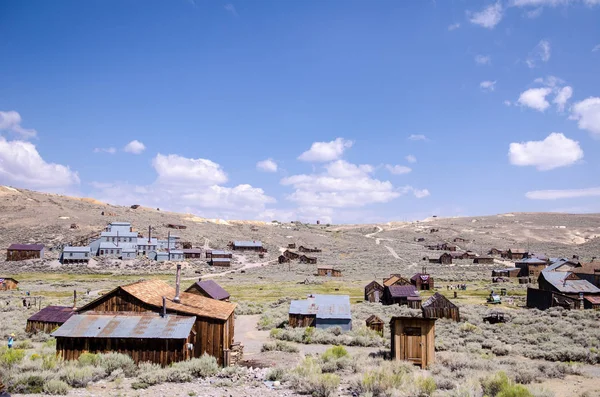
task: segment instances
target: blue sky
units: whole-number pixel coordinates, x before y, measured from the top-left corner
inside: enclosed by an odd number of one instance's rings
[[[346,222],[381,222],[439,216],[479,215],[518,211],[600,212],[600,0],[418,1],[150,1],[0,1],[0,184],[80,196],[90,196],[116,204],[141,204],[214,218]]]

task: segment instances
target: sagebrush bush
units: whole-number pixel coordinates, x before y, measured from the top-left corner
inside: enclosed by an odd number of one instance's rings
[[[137,367],[131,357],[127,355],[118,353],[107,353],[103,354],[98,354],[98,365],[103,368],[109,376],[114,370],[118,369],[122,369],[125,375],[129,377],[134,376],[137,372]]]
[[[284,368],[280,367],[274,367],[269,370],[266,375],[266,379],[272,381],[279,381],[283,380],[286,374],[286,370]]]
[[[289,343],[287,343],[283,341],[277,341],[275,342],[270,342],[264,343],[261,349],[262,352],[271,351],[279,351],[284,352],[295,353],[299,351],[299,349],[295,346]]]
[[[3,348],[0,351],[0,366],[7,368],[11,368],[21,362],[25,356],[25,351],[21,349],[11,348],[13,349]]]
[[[90,353],[86,352],[87,353],[82,353],[79,357],[77,361],[80,366],[98,366],[100,362],[100,358],[99,354]]]
[[[76,388],[85,388],[91,382],[99,380],[105,377],[106,373],[104,369],[99,367],[89,366],[82,367],[73,365],[68,365],[63,367],[60,373],[60,379],[67,383],[70,386]],[[112,372],[119,371],[120,370],[115,370]]]
[[[47,382],[43,386],[43,390],[45,394],[54,395],[64,395],[68,394],[69,388],[68,384],[60,380],[53,379]]]

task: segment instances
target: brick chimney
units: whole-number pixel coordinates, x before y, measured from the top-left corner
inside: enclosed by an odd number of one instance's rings
[[[180,284],[181,268],[181,264],[177,264],[176,279],[176,292],[175,296],[173,300],[176,303],[180,303]]]

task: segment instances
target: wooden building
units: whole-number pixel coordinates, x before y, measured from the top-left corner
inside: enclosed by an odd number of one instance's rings
[[[18,283],[19,283],[16,279],[7,277],[3,278],[0,278],[0,291],[14,290],[18,288]]]
[[[529,258],[521,260],[515,263],[515,267],[520,269],[519,277],[529,277],[533,281],[537,279],[541,273],[548,265],[546,261],[535,258]]]
[[[391,274],[390,277],[386,278],[383,279],[383,287],[388,287],[394,285],[411,285],[411,281],[403,277],[399,274]]]
[[[289,243],[287,248],[290,249],[296,249],[296,244],[294,243]]]
[[[432,290],[434,287],[434,279],[430,275],[425,272],[425,269],[423,269],[423,273],[417,273],[410,279],[410,283],[415,286],[417,290]]]
[[[381,335],[383,335],[384,329],[384,321],[375,315],[372,315],[366,319],[366,324],[367,328],[371,329],[377,332]]]
[[[334,327],[340,327],[343,331],[348,331],[352,329],[352,322],[350,300],[348,295],[309,295],[306,300],[292,300],[290,305],[289,316],[289,326],[293,328],[296,327],[314,327],[324,329]]]
[[[279,264],[286,263],[290,262],[290,259],[284,256],[285,255],[280,255],[278,258],[278,262]]]
[[[65,360],[76,360],[84,352],[96,353],[117,352],[130,356],[135,363],[148,362],[159,364],[165,366],[194,357],[194,343],[198,341],[194,330],[195,322],[194,317],[168,314],[163,316],[155,313],[86,313],[72,316],[57,330],[52,334],[56,339],[56,345],[57,355]]]
[[[473,261],[474,264],[493,264],[494,262],[494,258],[490,256],[480,256],[474,258]]]
[[[319,276],[336,277],[340,277],[343,275],[342,274],[341,270],[336,269],[331,266],[324,266],[322,265],[317,268],[317,275]]]
[[[214,257],[210,259],[209,263],[211,266],[224,267],[230,267],[231,265],[231,259],[229,258],[216,258]]]
[[[597,287],[600,287],[600,261],[596,260],[592,260],[591,262],[585,262],[581,263],[581,267],[574,269],[573,271],[579,278],[584,279],[588,281]]]
[[[584,309],[600,310],[600,296],[585,296],[584,299]]]
[[[179,293],[179,288],[175,289],[164,282],[159,280],[148,280],[134,283],[116,288],[95,300],[78,309],[78,313],[93,312],[151,312],[160,313],[162,309],[162,298],[166,297],[166,310],[168,314],[174,314],[195,317],[194,331],[195,335],[193,357],[199,357],[205,353],[215,357],[221,365],[225,364],[225,353],[230,349],[234,336],[234,314],[235,304],[211,299],[195,294],[185,292]]]
[[[384,288],[384,292],[382,302],[385,305],[392,305],[396,304],[401,305],[407,305],[409,308],[418,309],[421,307],[421,303],[422,299],[417,290],[415,286],[411,285],[392,285]]]
[[[540,289],[559,293],[578,299],[582,299],[586,296],[600,296],[600,289],[586,280],[580,279],[576,274],[569,272],[561,272],[543,271],[538,278],[538,284]]]
[[[507,268],[505,269],[496,269],[492,270],[492,277],[501,277],[514,278],[519,277],[521,270],[520,268]]]
[[[206,253],[206,257],[207,259],[218,258],[227,258],[231,259],[232,257],[232,253],[228,251],[220,250],[207,250]]]
[[[536,308],[540,310],[546,310],[552,307],[561,307],[570,310],[576,310],[580,309],[581,304],[580,300],[554,291],[549,291],[541,289],[531,288],[527,288],[526,305],[529,308]]]
[[[506,254],[508,259],[515,260],[523,259],[526,258],[528,253],[525,249],[517,248],[510,248],[507,252]]]
[[[316,248],[310,248],[302,246],[299,246],[298,249],[298,251],[308,253],[318,253],[322,251],[322,250],[315,247]]]
[[[437,292],[422,304],[422,313],[424,318],[446,318],[458,322],[460,321],[460,317],[459,308],[442,294]]]
[[[499,249],[495,248],[493,248],[487,253],[490,255],[496,256],[500,256],[504,257],[506,250]]]
[[[364,289],[365,301],[379,303],[383,294],[384,287],[376,281],[373,281],[367,285]]]
[[[294,260],[299,258],[300,256],[301,255],[297,253],[289,250],[285,250],[282,255],[291,260]]]
[[[206,280],[200,280],[193,284],[185,290],[186,293],[195,294],[203,296],[212,299],[229,302],[230,294],[219,285],[215,281],[210,279]]]
[[[449,253],[451,256],[453,260],[462,260],[469,259],[469,255],[465,252],[458,252],[454,251],[456,252],[451,252]]]
[[[230,242],[228,246],[233,250],[246,251],[253,251],[260,252],[264,250],[263,246],[261,241],[258,241],[255,240],[251,241],[236,241]]]
[[[476,252],[468,251],[466,252],[465,253],[465,258],[463,259],[475,259],[477,256]]]
[[[43,332],[49,334],[62,325],[74,314],[76,309],[71,306],[48,306],[28,318],[26,325],[26,333],[32,333]]]
[[[426,368],[435,362],[435,318],[407,317],[393,317],[390,322],[391,336],[391,355],[393,360],[408,361],[423,368]]]
[[[202,258],[202,250],[200,249],[189,248],[185,248],[181,251],[183,251],[183,255],[184,259],[198,259]]]
[[[444,253],[438,258],[431,258],[429,259],[429,263],[449,264],[452,264],[452,255],[449,253]]]
[[[30,245],[24,244],[11,244],[7,250],[7,254],[6,261],[18,261],[32,259],[43,259],[44,255],[44,244],[34,244]]]
[[[317,258],[315,257],[309,257],[305,255],[302,255],[298,258],[300,263],[315,264],[317,263]]]
[[[169,228],[176,229],[180,230],[187,229],[187,226],[179,224],[167,224],[166,227]]]

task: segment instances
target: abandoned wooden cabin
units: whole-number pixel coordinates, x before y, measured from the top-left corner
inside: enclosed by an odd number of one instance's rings
[[[411,281],[403,277],[399,274],[391,274],[390,277],[386,278],[383,279],[383,287],[388,287],[394,285],[411,285]]]
[[[492,270],[492,277],[501,277],[514,278],[519,277],[521,270],[520,268],[507,268],[505,269],[496,269]]]
[[[322,250],[315,247],[316,248],[310,248],[302,246],[299,246],[298,249],[298,251],[308,253],[318,253],[322,251]]]
[[[8,247],[7,252],[6,261],[18,261],[32,259],[44,259],[44,244],[12,244]]]
[[[264,250],[263,246],[261,241],[258,241],[255,240],[251,241],[234,241],[229,243],[229,248],[233,250],[246,251],[255,251],[259,252]]]
[[[545,271],[566,272],[570,272],[575,270],[583,266],[577,261],[570,260],[565,258],[558,258],[550,261],[550,265],[543,270]]]
[[[336,269],[332,266],[319,266],[317,269],[317,276],[336,277],[342,277],[342,273],[341,270]]]
[[[600,261],[594,259],[590,262],[582,262],[580,267],[573,270],[573,271],[579,278],[584,279],[588,281],[597,287],[600,287]]]
[[[475,259],[477,256],[478,255],[474,252],[470,251],[466,251],[465,254],[465,258],[463,259]]]
[[[435,318],[409,317],[392,317],[390,322],[391,336],[391,355],[393,360],[408,361],[425,369],[435,362]]]
[[[72,316],[57,330],[52,334],[56,339],[56,347],[57,355],[65,360],[76,360],[84,352],[96,353],[115,352],[125,354],[131,357],[135,363],[149,362],[166,366],[176,362],[187,360],[194,357],[194,343],[198,340],[194,330],[195,322],[194,317],[169,314],[165,315],[154,313],[85,313]]]
[[[468,259],[468,254],[465,252],[458,252],[454,251],[449,253],[453,260],[463,260]]]
[[[536,308],[540,310],[546,310],[552,307],[561,307],[565,309],[574,310],[580,309],[581,305],[580,299],[571,297],[554,291],[550,291],[534,288],[527,288],[526,305],[529,308]]]
[[[296,244],[294,243],[289,243],[287,248],[290,249],[296,249]]]
[[[232,253],[228,251],[220,250],[207,250],[206,253],[206,257],[207,259],[216,258],[227,258],[231,259],[232,257]]]
[[[494,258],[490,256],[480,256],[474,258],[473,261],[474,264],[493,264],[494,262]]]
[[[305,255],[301,255],[298,259],[300,263],[315,264],[317,263],[317,258],[315,257],[309,257]]]
[[[435,294],[425,301],[422,305],[422,313],[424,318],[446,318],[458,322],[460,321],[460,317],[459,308],[442,294],[436,292]]]
[[[498,256],[502,256],[505,254],[506,250],[499,249],[495,248],[492,248],[488,253],[489,255]]]
[[[366,320],[366,324],[367,328],[371,329],[377,332],[382,335],[383,335],[384,329],[384,321],[375,315],[370,315]]]
[[[526,258],[528,254],[526,250],[525,249],[517,248],[510,248],[506,253],[506,257],[509,259],[513,260],[517,260]]]
[[[384,287],[376,281],[372,281],[364,287],[364,297],[365,301],[377,303],[380,302],[381,298],[383,294]]]
[[[453,258],[451,254],[449,253],[444,253],[438,258],[429,258],[429,263],[449,264],[452,264],[452,260]]]
[[[352,322],[350,300],[348,295],[309,295],[306,300],[292,300],[290,305],[289,314],[289,326],[293,328],[298,327],[314,327],[324,329],[334,327],[340,327],[343,331],[348,331],[352,329]]]
[[[231,259],[229,258],[220,258],[212,257],[208,262],[210,266],[225,267],[230,267],[231,265]]]
[[[195,331],[193,357],[199,357],[204,353],[216,357],[218,362],[222,365],[227,365],[225,358],[234,340],[234,314],[235,304],[211,299],[199,295],[183,292],[179,294],[180,265],[178,265],[177,287],[173,288],[161,280],[151,280],[138,282],[116,288],[95,300],[78,309],[78,313],[93,312],[161,312],[163,303],[162,297],[166,297],[166,313],[195,317],[194,333]]]
[[[278,262],[279,264],[286,263],[290,262],[290,259],[283,255],[280,255],[278,258]]]
[[[415,237],[414,240],[416,242],[424,242],[426,239],[423,237]]]
[[[417,290],[432,290],[434,287],[434,279],[430,275],[426,273],[425,269],[423,269],[423,273],[418,273],[411,277],[410,281],[412,285],[416,287]]]
[[[600,310],[600,296],[585,296],[584,299],[584,309]]]
[[[526,277],[530,278],[530,282],[535,282],[541,273],[548,265],[547,261],[542,260],[535,258],[526,258],[515,263],[515,267],[520,269],[519,277]]]
[[[62,325],[74,314],[76,309],[71,306],[47,306],[27,319],[26,327],[25,331],[28,333],[32,333],[43,332],[49,334]]]
[[[600,289],[586,280],[582,280],[575,274],[571,272],[561,272],[543,271],[538,278],[538,285],[541,290],[551,291],[563,294],[573,298],[583,300],[585,296],[600,296]]]
[[[197,248],[185,248],[181,251],[183,251],[183,255],[184,259],[201,259],[202,257],[202,250]]]
[[[449,251],[453,252],[457,251],[457,246],[453,244],[445,242],[441,244],[441,250]]]
[[[19,283],[16,279],[8,277],[3,277],[5,278],[0,278],[0,291],[14,290],[18,288]]]
[[[167,224],[166,226],[167,228],[176,229],[180,230],[187,229],[187,226],[178,224]]]
[[[409,308],[418,309],[421,307],[421,303],[422,299],[417,290],[415,286],[411,285],[393,285],[388,287],[385,287],[382,299],[382,303],[385,305],[392,305],[396,304],[401,305],[407,305]]]
[[[457,237],[453,239],[453,242],[458,243],[465,243],[470,241],[471,240],[467,239],[461,237]]]
[[[229,302],[230,294],[225,290],[218,284],[213,280],[201,280],[201,279],[193,284],[184,291],[187,293],[196,294],[212,299]]]
[[[291,260],[294,260],[299,258],[300,256],[301,255],[297,253],[289,250],[285,250],[282,255]]]

